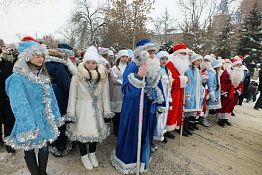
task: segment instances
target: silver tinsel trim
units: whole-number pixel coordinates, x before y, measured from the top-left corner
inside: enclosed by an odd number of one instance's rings
[[[132,174],[136,173],[136,166],[135,166],[132,168],[124,168],[123,164],[122,166],[121,164],[117,159],[116,155],[115,154],[115,150],[114,150],[111,155],[111,158],[110,159],[112,164],[118,172],[122,173],[123,174]],[[134,164],[136,164],[135,162]]]
[[[167,112],[167,111],[166,107],[159,106],[158,108],[157,106],[157,111],[160,112],[165,113],[163,112]]]
[[[78,120],[76,116],[71,116],[67,114],[63,116],[65,120],[65,121],[76,122],[78,121],[76,120]]]
[[[45,60],[45,62],[54,62],[61,63],[65,65],[67,65],[67,63],[64,59],[52,56],[47,56]]]
[[[147,95],[150,100],[153,100],[152,93],[152,91],[155,87],[157,97],[156,101],[159,105],[160,104],[164,102],[164,97],[162,92],[160,88],[157,86],[160,80],[160,76],[157,76],[156,79],[152,80],[153,79],[146,79],[153,84],[150,85],[152,86],[148,86],[147,89]]]
[[[51,86],[50,81],[50,79],[44,75],[40,74],[37,76],[31,72],[24,68],[20,69],[15,67],[14,72],[19,74],[25,77],[30,81],[33,83],[42,85],[44,94],[43,97],[43,103],[45,108],[44,109],[47,120],[50,125],[52,129],[54,134],[54,138],[52,139],[45,140],[37,144],[28,143],[18,144],[15,142],[14,138],[7,137],[6,140],[6,144],[11,146],[12,148],[17,149],[21,149],[28,150],[36,148],[40,148],[47,145],[47,142],[52,142],[59,136],[59,132],[58,127],[64,124],[64,121],[61,117],[59,121],[55,121],[54,115],[53,115],[51,107],[50,90]],[[33,139],[32,137],[31,140]]]
[[[115,113],[111,112],[111,113],[104,115],[104,118],[113,118],[115,115]]]
[[[17,136],[18,141],[21,142],[25,142],[27,141],[36,139],[38,137],[40,130],[38,127],[37,129],[33,131],[31,130],[27,132],[21,133],[21,134]]]
[[[105,121],[99,121],[103,118],[99,116],[99,112],[100,112],[97,105],[97,100],[98,96],[96,96],[96,93],[95,93],[98,87],[98,83],[93,81],[88,81],[84,79],[82,79],[81,82],[88,90],[93,100],[92,104],[95,112],[94,117],[96,121],[96,125],[98,132],[98,136],[91,136],[85,137],[81,135],[70,132],[69,125],[67,128],[66,135],[73,141],[79,141],[83,143],[92,142],[101,142],[107,138],[110,134],[110,130],[106,124],[104,129],[101,128],[100,123]]]
[[[48,51],[46,47],[39,44],[35,45],[31,46],[33,47],[28,48],[23,52],[18,55],[18,59],[24,62],[27,62],[35,56],[33,55],[39,55],[43,54],[46,58],[48,55]]]
[[[139,88],[145,87],[145,82],[142,80],[137,80],[139,79],[135,78],[134,73],[130,73],[128,76],[128,80],[134,87]]]
[[[122,174],[132,174],[136,173],[136,163],[137,162],[133,163],[127,165],[116,157],[115,152],[115,150],[114,150],[111,155],[110,159],[112,164],[115,168],[116,170]],[[147,172],[148,170],[149,169],[145,169],[145,163],[140,163],[140,173]]]
[[[67,142],[66,149],[62,151],[58,151],[56,147],[52,146],[54,147],[50,146],[49,148],[49,151],[56,156],[63,157],[67,155],[68,155],[68,154],[72,149],[72,143],[68,140]]]

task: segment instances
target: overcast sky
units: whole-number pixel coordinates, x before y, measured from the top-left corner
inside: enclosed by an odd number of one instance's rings
[[[36,32],[38,34],[38,38],[45,34],[56,34],[59,29],[63,26],[70,17],[70,15],[74,7],[74,0],[44,0],[40,5],[36,5],[24,3],[18,3],[14,4],[3,11],[2,12],[0,8],[0,38],[3,38],[6,43],[16,43],[19,41],[17,35],[18,34],[35,36]],[[155,8],[150,15],[153,18],[160,16],[164,11],[166,7],[169,12],[174,18],[178,19],[182,19],[181,12],[177,4],[178,0],[156,0],[154,7]],[[98,2],[102,3],[106,0],[93,0],[90,2],[94,3]],[[3,0],[0,0],[0,3],[3,2]],[[21,2],[23,0],[16,0]]]

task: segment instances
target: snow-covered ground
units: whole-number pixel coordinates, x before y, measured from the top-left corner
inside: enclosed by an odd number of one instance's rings
[[[236,116],[231,119],[232,125],[225,128],[219,127],[216,123],[217,119],[213,116],[208,116],[213,126],[209,128],[200,127],[199,131],[195,132],[193,136],[187,138],[183,137],[183,145],[178,147],[179,137],[176,132],[176,140],[169,140],[167,144],[157,143],[159,150],[154,154],[148,175],[208,175],[261,175],[262,169],[262,108],[259,112],[253,109],[254,103],[243,103],[243,106],[237,106],[235,110]],[[104,142],[98,145],[97,154],[100,166],[92,171],[87,171],[82,165],[78,149],[73,150],[68,156],[61,158],[57,158],[50,154],[47,171],[49,175],[79,175],[83,174],[112,175],[116,175],[119,173],[111,166],[110,157],[111,152],[114,148],[116,138],[112,135]],[[4,149],[0,149],[0,175],[12,174],[17,175],[30,175],[25,164],[22,151],[18,151],[16,155],[7,154]]]

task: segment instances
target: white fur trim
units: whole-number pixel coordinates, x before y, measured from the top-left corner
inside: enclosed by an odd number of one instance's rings
[[[118,53],[116,58],[118,59],[123,56],[129,56],[128,51],[129,50],[120,50]]]
[[[128,76],[128,80],[130,83],[130,85],[131,83],[134,87],[139,88],[145,87],[145,82],[142,80],[138,80],[140,79],[135,78],[134,73],[130,73]]]
[[[188,81],[188,77],[186,76],[179,76],[180,80],[180,88],[185,88],[186,85]]]
[[[223,67],[221,66],[223,65],[221,61],[220,63],[216,65],[213,67],[214,69],[219,67]]]
[[[186,53],[186,55],[189,51],[189,49],[180,49],[172,53],[175,55],[182,53]]]
[[[242,64],[242,61],[236,61],[232,63],[231,66],[233,67],[237,65],[238,64]]]

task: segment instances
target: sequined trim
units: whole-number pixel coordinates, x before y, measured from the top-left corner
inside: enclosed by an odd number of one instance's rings
[[[134,73],[130,73],[128,76],[128,80],[134,87],[139,88],[145,87],[145,83],[142,79],[142,81],[137,79],[136,77],[135,79]]]
[[[27,132],[22,133],[17,136],[18,141],[21,142],[25,142],[27,141],[36,139],[38,137],[40,130],[39,128],[33,131],[31,130]]]
[[[47,56],[45,60],[45,62],[52,62],[63,63],[61,64],[67,65],[67,62],[61,58],[56,57],[52,56]]]
[[[33,45],[32,47],[28,48],[23,52],[18,55],[18,59],[24,62],[27,62],[35,56],[33,55],[39,54],[43,54],[46,58],[48,55],[48,51],[46,47],[39,44],[35,44],[37,45]]]
[[[159,73],[157,77],[153,78],[152,76],[148,75],[147,78],[148,84],[150,84],[150,86],[148,86],[149,91],[148,89],[147,94],[147,95],[150,100],[153,100],[152,93],[152,91],[155,87],[157,97],[156,101],[158,104],[162,104],[160,103],[164,102],[164,97],[162,92],[160,88],[157,86],[160,80],[161,76],[160,77],[161,73],[159,69]]]
[[[59,132],[58,127],[64,124],[64,119],[60,117],[60,120],[56,121],[52,112],[51,106],[50,91],[51,84],[50,83],[50,79],[47,77],[41,74],[38,75],[40,76],[37,76],[31,72],[24,68],[20,69],[18,68],[14,68],[14,72],[19,74],[25,77],[30,81],[33,83],[39,84],[43,86],[44,95],[43,98],[44,109],[46,117],[48,122],[51,126],[54,135],[53,139],[51,139],[45,140],[37,144],[27,143],[17,144],[14,138],[8,137],[5,140],[7,145],[10,145],[12,148],[17,149],[21,149],[28,150],[36,148],[40,148],[47,145],[47,142],[52,142],[59,136]]]
[[[100,123],[105,121],[99,121],[102,119],[99,115],[99,111],[100,112],[97,105],[97,100],[98,96],[95,93],[98,87],[98,83],[96,83],[93,81],[84,81],[84,78],[81,82],[88,90],[93,100],[92,104],[95,112],[94,117],[96,121],[96,125],[98,132],[98,136],[89,136],[85,137],[77,133],[73,133],[70,131],[70,127],[68,125],[67,128],[66,135],[73,141],[79,141],[83,143],[90,142],[101,142],[107,138],[110,134],[110,130],[106,124],[104,129],[102,129]]]

